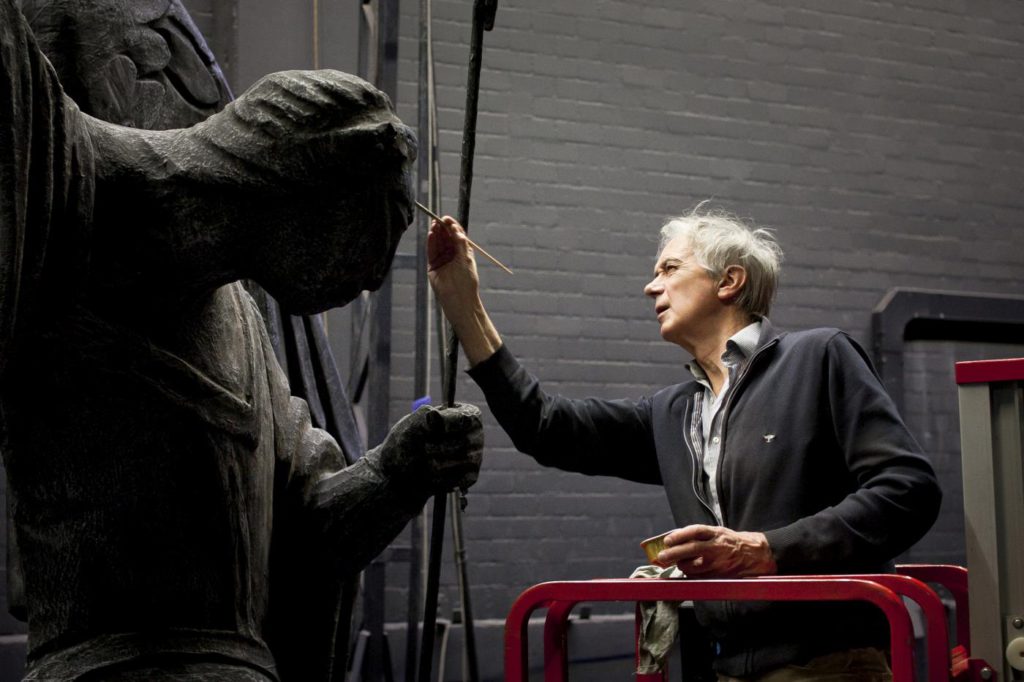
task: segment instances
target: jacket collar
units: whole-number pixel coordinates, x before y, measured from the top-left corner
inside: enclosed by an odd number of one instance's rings
[[[784,333],[777,330],[767,317],[761,317],[762,327],[755,352],[769,345],[782,337]]]

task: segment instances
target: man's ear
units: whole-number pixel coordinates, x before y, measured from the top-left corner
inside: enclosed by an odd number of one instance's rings
[[[724,303],[729,303],[736,300],[740,295],[747,282],[747,274],[745,268],[739,265],[729,265],[719,279],[717,290],[717,295],[720,301]]]

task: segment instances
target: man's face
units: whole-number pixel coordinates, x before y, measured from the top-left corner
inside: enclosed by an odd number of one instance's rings
[[[686,237],[676,237],[667,243],[659,255],[654,270],[654,279],[646,285],[643,293],[653,299],[662,338],[687,348],[691,345],[691,341],[701,333],[701,329],[720,307],[717,296],[717,287],[707,271],[698,264]]]

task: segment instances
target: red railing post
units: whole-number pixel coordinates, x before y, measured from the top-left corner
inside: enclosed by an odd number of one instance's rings
[[[969,598],[968,593],[968,570],[962,566],[943,564],[901,564],[896,567],[897,572],[917,579],[926,583],[932,583],[941,585],[949,591],[954,600],[956,614],[956,642],[958,646],[963,646],[966,652],[970,652]]]
[[[572,601],[558,601],[549,606],[544,628],[544,660],[545,680],[549,682],[568,682],[568,658],[567,631],[569,615],[576,603]]]

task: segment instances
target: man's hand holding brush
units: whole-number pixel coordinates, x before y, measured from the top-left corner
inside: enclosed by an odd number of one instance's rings
[[[471,367],[488,358],[502,346],[501,338],[489,317],[480,297],[479,288],[479,277],[471,243],[461,225],[448,215],[439,220],[435,218],[431,224],[427,242],[428,266],[428,276],[436,297],[447,318],[451,322]]]

